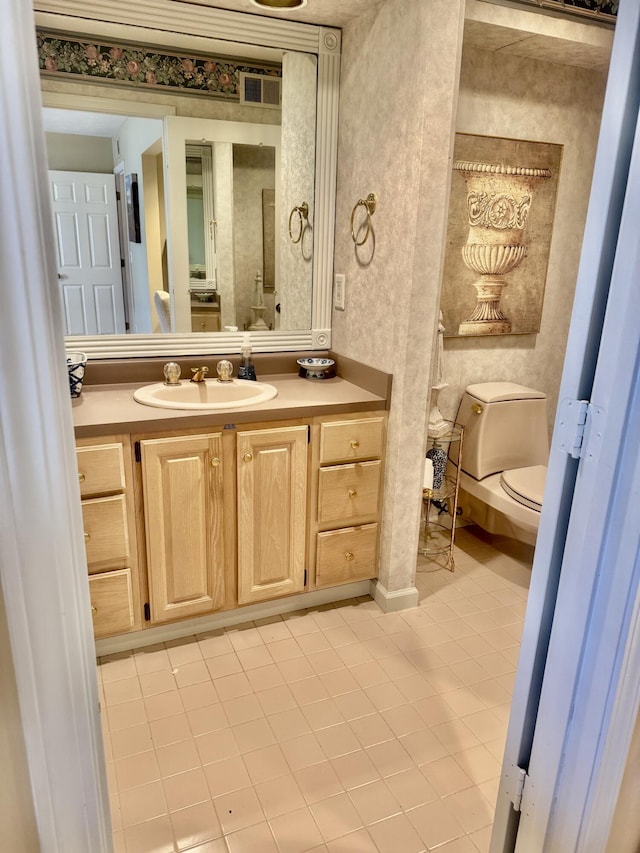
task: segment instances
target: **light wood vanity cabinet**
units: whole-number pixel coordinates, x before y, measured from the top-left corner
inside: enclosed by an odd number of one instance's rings
[[[135,522],[130,445],[128,436],[110,436],[105,438],[78,440],[76,452],[89,580],[89,588],[95,637],[101,637],[124,633],[141,628],[142,624],[139,590],[139,580],[135,533]]]
[[[305,585],[307,514],[307,481],[309,430],[307,425],[240,431],[237,436],[238,528],[238,600],[241,604],[260,601],[301,591]]]
[[[319,425],[317,456],[315,553],[311,554],[315,565],[315,587],[322,588],[375,577],[377,573],[377,550],[381,495],[386,415],[380,414],[375,416],[328,420],[323,420]]]
[[[386,412],[350,416],[325,416],[309,419],[213,428],[209,431],[187,431],[78,440],[77,450],[95,635],[104,637],[303,592],[371,578],[376,576]]]

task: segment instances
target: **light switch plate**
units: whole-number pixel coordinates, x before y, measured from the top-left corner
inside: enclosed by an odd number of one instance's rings
[[[345,291],[346,287],[345,282],[345,274],[335,274],[334,279],[334,309],[345,311]]]

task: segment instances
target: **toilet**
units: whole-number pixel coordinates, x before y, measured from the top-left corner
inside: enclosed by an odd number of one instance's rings
[[[489,532],[506,536],[534,545],[537,536],[549,451],[546,395],[540,391],[511,382],[491,382],[468,385],[460,403],[456,421],[464,426],[458,503],[464,516]]]

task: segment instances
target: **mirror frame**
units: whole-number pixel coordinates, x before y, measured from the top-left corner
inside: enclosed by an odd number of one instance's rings
[[[139,10],[128,0],[95,0],[80,7],[78,0],[34,0],[35,24],[44,29],[111,39],[118,38],[161,47],[187,48],[236,56],[267,56],[288,49],[317,55],[316,134],[314,228],[311,330],[253,332],[86,336],[71,336],[64,338],[68,349],[83,351],[92,359],[231,353],[240,352],[244,335],[249,334],[252,348],[256,353],[330,349],[337,161],[337,141],[341,30],[195,5],[180,0],[155,0],[154,29],[148,28],[149,8]],[[173,107],[144,109],[148,105],[109,99],[72,97],[52,92],[42,92],[43,105],[145,116],[176,113]]]

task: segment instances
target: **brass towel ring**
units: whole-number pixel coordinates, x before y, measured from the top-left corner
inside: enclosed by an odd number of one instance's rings
[[[304,201],[300,206],[297,206],[292,209],[289,218],[289,234],[290,238],[294,244],[300,243],[305,227],[308,223],[309,205]],[[292,232],[294,224],[294,217],[297,212],[298,216],[297,224],[300,230],[296,238]]]
[[[377,197],[375,193],[369,193],[365,199],[360,198],[355,204],[351,214],[351,236],[356,246],[361,246],[367,242],[371,228],[371,215],[375,212],[377,205]],[[354,229],[354,219],[358,206],[364,206],[366,210],[366,228],[364,236],[359,242]]]

